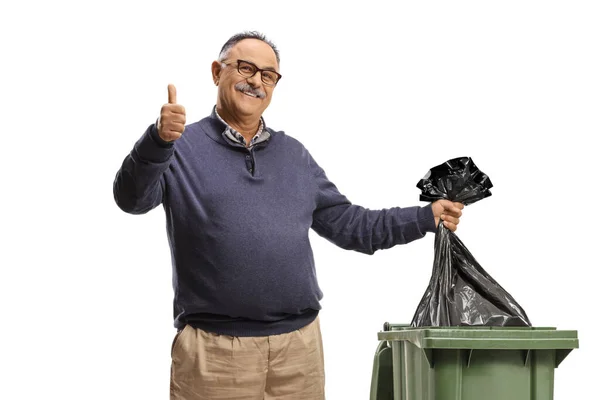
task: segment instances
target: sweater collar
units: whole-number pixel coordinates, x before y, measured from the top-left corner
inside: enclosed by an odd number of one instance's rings
[[[209,120],[210,128],[206,130],[206,134],[218,142],[223,143],[237,147],[245,148],[245,146],[232,138],[230,130],[233,129],[221,118],[220,118],[216,111],[216,104],[212,110]],[[265,123],[264,118],[261,117],[262,134],[260,135],[261,139],[257,144],[266,144],[269,140],[271,135]]]

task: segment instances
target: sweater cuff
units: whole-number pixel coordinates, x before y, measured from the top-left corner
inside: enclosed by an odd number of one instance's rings
[[[168,148],[173,146],[174,142],[175,141],[168,142],[162,139],[158,133],[158,127],[157,129],[158,123],[158,118],[156,122],[156,123],[150,126],[150,134],[152,138],[156,143],[162,147]]]
[[[422,207],[418,211],[418,219],[419,229],[423,232],[432,232],[434,233],[438,231],[435,224],[435,220],[431,204],[427,205]]]
[[[167,161],[172,155],[174,151],[174,147],[173,143],[166,142],[159,137],[155,124],[151,124],[142,137],[138,141],[135,146],[135,149],[140,158],[147,161],[159,163]]]

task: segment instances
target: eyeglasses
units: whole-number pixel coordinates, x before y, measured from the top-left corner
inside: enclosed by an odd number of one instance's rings
[[[265,85],[272,86],[276,85],[282,77],[282,75],[272,70],[258,68],[254,63],[247,61],[238,59],[236,62],[226,63],[221,63],[228,66],[232,64],[237,63],[237,70],[239,74],[247,78],[251,78],[258,72],[260,72],[262,81]]]

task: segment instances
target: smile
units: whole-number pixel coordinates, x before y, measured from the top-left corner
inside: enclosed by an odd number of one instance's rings
[[[258,97],[258,95],[254,93],[246,91],[241,92],[249,96],[256,98]]]

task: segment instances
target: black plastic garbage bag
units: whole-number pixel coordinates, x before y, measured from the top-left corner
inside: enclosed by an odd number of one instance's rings
[[[478,169],[470,157],[454,158],[429,170],[423,179],[418,182],[417,187],[422,190],[420,200],[432,202],[441,199],[447,199],[453,201],[460,202],[466,205],[471,204],[486,197],[491,196],[490,188],[493,186],[488,176]]]
[[[483,269],[456,235],[440,223],[435,238],[435,253],[432,277],[425,293],[415,313],[411,326],[415,327],[432,326],[532,326],[525,312],[508,292],[507,292]],[[450,160],[431,169],[428,173],[417,185],[424,192],[420,195],[421,200],[432,201],[444,199],[470,204],[491,195],[490,189],[492,184],[488,176],[479,170],[469,157],[463,157]]]

